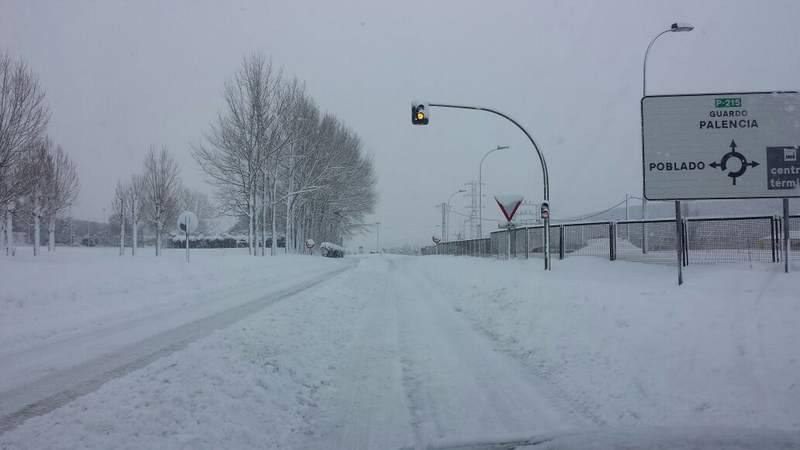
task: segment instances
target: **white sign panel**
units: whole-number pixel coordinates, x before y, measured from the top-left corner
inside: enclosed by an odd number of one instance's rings
[[[648,200],[673,200],[790,197],[800,197],[800,97],[798,92],[770,92],[766,93],[734,93],[643,97],[641,104],[642,112],[644,195]]]

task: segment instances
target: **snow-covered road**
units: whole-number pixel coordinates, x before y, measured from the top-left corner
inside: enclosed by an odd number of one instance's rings
[[[566,429],[623,425],[768,427],[797,431],[800,427],[798,353],[791,343],[800,340],[797,274],[784,275],[776,265],[691,267],[684,287],[675,286],[672,268],[581,257],[560,261],[551,273],[541,272],[540,261],[503,261],[473,258],[373,255],[332,260],[283,257],[271,261],[272,285],[287,282],[298,288],[350,266],[346,271],[277,302],[271,300],[281,289],[270,290],[258,306],[243,312],[249,301],[228,298],[214,316],[226,318],[196,335],[189,332],[186,346],[142,359],[136,370],[105,374],[97,388],[45,414],[30,418],[0,436],[0,448],[128,448],[413,449],[490,440],[519,438]],[[219,292],[240,298],[232,286],[222,287]],[[154,298],[148,301],[155,305],[170,304]],[[0,393],[0,406],[9,399]],[[17,342],[9,331],[7,342]],[[1,370],[14,371],[4,362]]]
[[[355,335],[332,383],[337,388],[320,401],[320,425],[312,442],[297,443],[298,448],[339,449],[365,449],[422,448],[435,441],[458,438],[465,440],[526,435],[536,431],[556,430],[586,424],[582,418],[569,415],[567,406],[559,404],[546,385],[509,356],[495,351],[487,338],[474,330],[443,295],[442,289],[417,267],[415,259],[386,256],[351,276],[367,301],[363,312],[354,324]]]

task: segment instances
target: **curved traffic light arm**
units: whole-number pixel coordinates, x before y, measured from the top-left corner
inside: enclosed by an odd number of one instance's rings
[[[526,129],[512,118],[505,114],[489,108],[473,106],[457,105],[434,103],[429,103],[429,107],[436,107],[462,109],[484,111],[500,116],[511,122],[523,132],[532,144],[539,158],[542,167],[544,190],[544,200],[548,201],[550,200],[549,183],[549,176],[546,162],[543,154],[530,134]]]

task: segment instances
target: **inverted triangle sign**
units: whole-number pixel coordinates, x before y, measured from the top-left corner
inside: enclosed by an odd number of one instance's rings
[[[516,194],[504,194],[502,195],[495,195],[494,197],[503,214],[508,222],[511,222],[523,200],[523,196]]]

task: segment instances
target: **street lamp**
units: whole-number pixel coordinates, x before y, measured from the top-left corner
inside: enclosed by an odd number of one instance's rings
[[[647,73],[647,63],[650,50],[658,38],[667,33],[682,32],[690,32],[695,28],[691,25],[686,23],[673,23],[670,27],[657,34],[650,42],[646,50],[644,57],[642,79],[642,97],[646,97],[646,89],[647,83],[646,79]],[[647,202],[643,194],[642,199],[642,235],[643,233],[642,249],[643,253],[647,253],[647,237],[645,229],[646,210]]]
[[[478,238],[481,239],[483,238],[482,229],[482,167],[485,159],[492,153],[500,150],[509,149],[509,146],[497,146],[497,147],[488,151],[482,158],[479,165],[479,196],[478,194],[479,208],[478,233]]]
[[[452,193],[449,197],[446,203],[446,217],[444,221],[443,219],[443,224],[442,237],[445,241],[449,241],[449,228],[450,208],[451,210],[450,204],[453,197],[457,194],[466,192],[466,189],[461,189]]]

